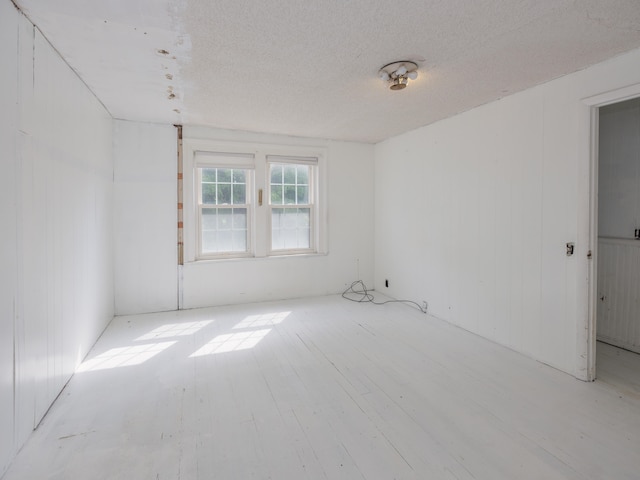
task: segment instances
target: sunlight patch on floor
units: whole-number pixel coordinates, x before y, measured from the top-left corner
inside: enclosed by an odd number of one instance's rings
[[[181,323],[168,324],[155,328],[150,332],[135,339],[137,341],[152,340],[160,338],[164,338],[190,335],[195,333],[206,326],[213,322],[211,320],[202,321]]]
[[[256,315],[251,315],[247,316],[244,320],[233,327],[233,329],[249,328],[267,326],[271,326],[276,325],[282,322],[291,312],[284,312],[268,313]]]
[[[230,334],[225,334],[217,336],[194,353],[189,357],[194,357],[206,355],[230,352],[250,349],[256,346],[272,329],[262,329],[260,330],[234,333]]]
[[[165,342],[114,348],[82,363],[76,371],[77,373],[92,371],[101,370],[119,367],[137,365],[143,363],[176,343],[176,341]]]

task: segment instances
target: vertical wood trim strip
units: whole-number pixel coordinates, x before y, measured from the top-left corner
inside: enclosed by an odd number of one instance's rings
[[[178,265],[184,265],[184,253],[183,230],[183,147],[182,126],[177,124],[178,139],[177,152],[177,237],[178,259]]]

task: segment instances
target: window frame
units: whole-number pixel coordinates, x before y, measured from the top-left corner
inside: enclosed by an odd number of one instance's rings
[[[184,260],[185,264],[227,260],[241,260],[271,258],[283,258],[295,256],[324,255],[328,254],[327,191],[326,186],[327,148],[321,146],[299,145],[283,145],[183,138],[183,216]],[[251,157],[250,178],[251,187],[247,184],[247,252],[240,253],[228,252],[202,255],[200,246],[202,231],[198,213],[199,201],[198,168],[213,167],[240,168],[229,164],[215,164],[216,155],[223,155]],[[272,250],[271,208],[269,166],[268,157],[280,158],[297,159],[314,159],[310,174],[310,203],[312,190],[314,206],[311,212],[310,249],[294,249]],[[262,205],[259,205],[259,193],[262,189]],[[278,160],[272,163],[283,163]]]
[[[252,198],[253,170],[245,167],[230,167],[200,162],[195,165],[195,177],[196,181],[195,188],[197,213],[196,214],[196,224],[197,228],[196,239],[196,259],[236,258],[251,256],[252,248],[251,235],[253,230],[251,221],[252,215]],[[245,208],[247,212],[246,225],[246,247],[245,251],[204,252],[202,243],[203,231],[203,221],[202,210],[213,208],[217,210],[224,209]],[[202,171],[205,169],[220,169],[241,170],[245,172],[245,204],[234,204],[232,199],[232,203],[228,204],[206,204],[202,203]]]
[[[317,195],[317,168],[318,160],[314,157],[299,157],[267,155],[266,160],[268,210],[268,221],[269,226],[268,230],[269,246],[268,250],[270,255],[290,255],[311,254],[318,253],[316,248],[318,241],[316,237],[316,232],[319,220],[316,213]],[[309,248],[303,248],[273,249],[273,208],[291,209],[296,208],[309,208],[310,212],[309,243]],[[271,201],[271,165],[304,165],[309,167],[308,182],[308,204],[273,204]]]

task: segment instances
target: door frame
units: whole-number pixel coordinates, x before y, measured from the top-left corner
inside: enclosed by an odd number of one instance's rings
[[[596,379],[596,348],[597,326],[597,262],[598,232],[598,172],[599,130],[599,108],[604,106],[629,100],[640,96],[640,83],[613,90],[600,94],[582,99],[582,103],[588,107],[589,125],[588,146],[589,198],[588,202],[589,216],[589,231],[588,248],[591,253],[591,258],[587,263],[588,295],[587,314],[585,320],[585,324],[579,329],[578,352],[586,362],[586,370],[583,375],[585,380],[592,381]]]

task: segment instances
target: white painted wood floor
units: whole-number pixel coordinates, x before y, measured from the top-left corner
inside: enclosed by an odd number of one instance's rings
[[[16,459],[4,479],[297,479],[640,479],[640,356],[599,344],[600,380],[588,384],[405,306],[355,304],[334,296],[319,298],[116,318]]]

